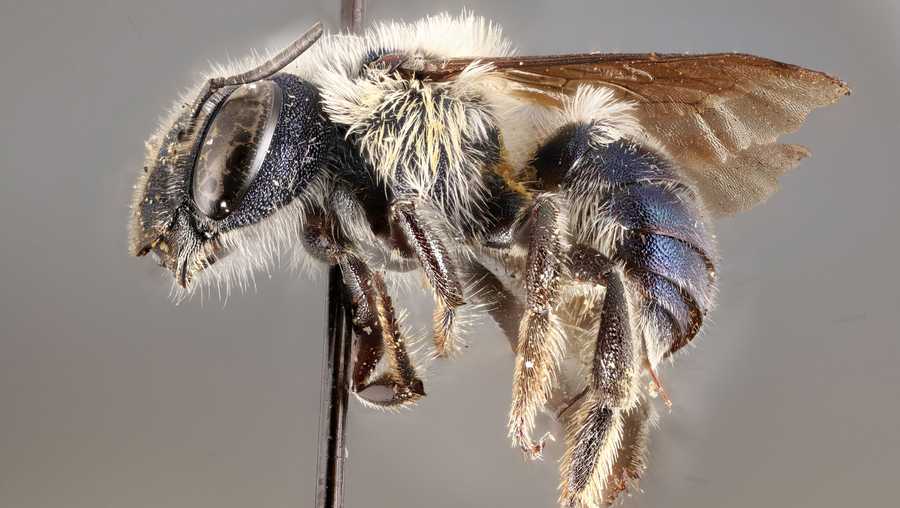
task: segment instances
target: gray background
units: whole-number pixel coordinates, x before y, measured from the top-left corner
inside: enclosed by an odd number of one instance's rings
[[[126,256],[126,218],[131,186],[142,162],[143,142],[178,91],[198,78],[208,61],[245,54],[249,47],[277,46],[318,18],[336,26],[337,1],[128,1],[32,2],[4,0],[0,12],[0,213],[0,506],[14,508],[73,507],[308,507],[313,503],[324,280],[297,279],[281,269],[259,277],[257,289],[230,299],[174,305],[167,299],[170,283],[151,262]],[[784,189],[765,206],[718,225],[722,251],[722,297],[711,324],[692,350],[663,372],[676,405],[653,436],[651,469],[629,507],[893,506],[900,460],[898,251],[900,178],[897,162],[900,8],[891,1],[653,1],[518,1],[469,3],[502,24],[523,53],[584,51],[745,51],[823,69],[849,80],[855,93],[835,107],[814,113],[805,128],[790,139],[810,146],[815,155],[784,180]],[[394,416],[352,407],[348,508],[496,506],[551,507],[555,501],[557,444],[543,464],[525,464],[504,438],[512,360],[493,323],[472,336],[473,347],[458,361],[433,365],[428,380],[429,397],[414,411]],[[462,2],[371,1],[370,18],[414,18],[429,12],[460,10]]]

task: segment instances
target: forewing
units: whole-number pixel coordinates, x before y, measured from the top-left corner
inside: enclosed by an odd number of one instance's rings
[[[834,103],[850,90],[844,83],[823,73],[750,55],[738,54],[664,55],[652,54],[592,54],[486,59],[511,82],[517,94],[543,104],[558,102],[561,96],[572,94],[581,85],[608,86],[622,98],[636,103],[636,116],[647,133],[664,147],[696,185],[709,211],[720,216],[744,210],[763,200],[777,188],[779,176],[796,165],[808,152],[803,147],[775,143],[779,136],[796,130],[812,109]],[[418,73],[437,79],[450,77],[474,59],[420,62]]]

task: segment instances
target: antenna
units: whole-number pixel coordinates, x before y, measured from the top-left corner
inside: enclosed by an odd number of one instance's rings
[[[280,71],[313,45],[321,36],[323,32],[322,22],[316,22],[310,29],[273,57],[250,70],[236,75],[211,78],[207,80],[197,98],[191,107],[191,115],[189,119],[189,130],[191,134],[196,127],[195,121],[206,102],[216,91],[226,86],[241,85],[265,79]],[[184,132],[178,136],[185,136]]]

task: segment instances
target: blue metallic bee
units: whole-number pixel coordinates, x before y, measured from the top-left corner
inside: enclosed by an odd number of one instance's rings
[[[434,294],[433,349],[441,357],[459,350],[462,313],[468,308],[485,308],[508,337],[516,355],[508,437],[531,458],[540,457],[544,439],[534,439],[536,413],[547,409],[565,426],[566,450],[561,465],[561,505],[590,506],[612,501],[644,472],[648,425],[654,414],[647,397],[659,389],[656,368],[696,336],[716,298],[716,243],[710,220],[750,208],[776,190],[778,177],[807,155],[805,148],[776,142],[779,135],[796,130],[811,110],[833,103],[850,91],[844,83],[825,74],[749,55],[584,54],[532,57],[516,57],[499,28],[476,16],[433,16],[415,23],[385,23],[361,35],[323,34],[319,25],[273,58],[232,76],[211,78],[193,95],[178,102],[170,118],[150,141],[147,164],[135,189],[130,246],[134,255],[152,254],[173,273],[183,293],[211,283],[225,289],[242,283],[279,253],[339,267],[352,303],[355,359],[352,368],[352,389],[366,404],[400,408],[426,395],[383,277],[383,271],[422,274]]]

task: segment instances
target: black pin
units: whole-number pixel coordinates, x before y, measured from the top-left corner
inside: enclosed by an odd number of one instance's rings
[[[341,508],[343,504],[343,468],[346,455],[346,423],[348,407],[349,387],[348,375],[352,342],[351,318],[347,292],[343,282],[340,267],[336,265],[330,268],[326,301],[326,344],[323,365],[323,377],[320,413],[319,444],[317,474],[316,508]]]
[[[326,301],[325,353],[323,367],[317,472],[316,508],[343,508],[344,462],[347,456],[346,437],[346,427],[349,393],[349,369],[352,340],[351,314],[347,291],[343,282],[340,266],[332,266],[329,271],[328,286]],[[361,32],[365,11],[365,0],[341,0],[341,20],[343,29],[356,33]]]

